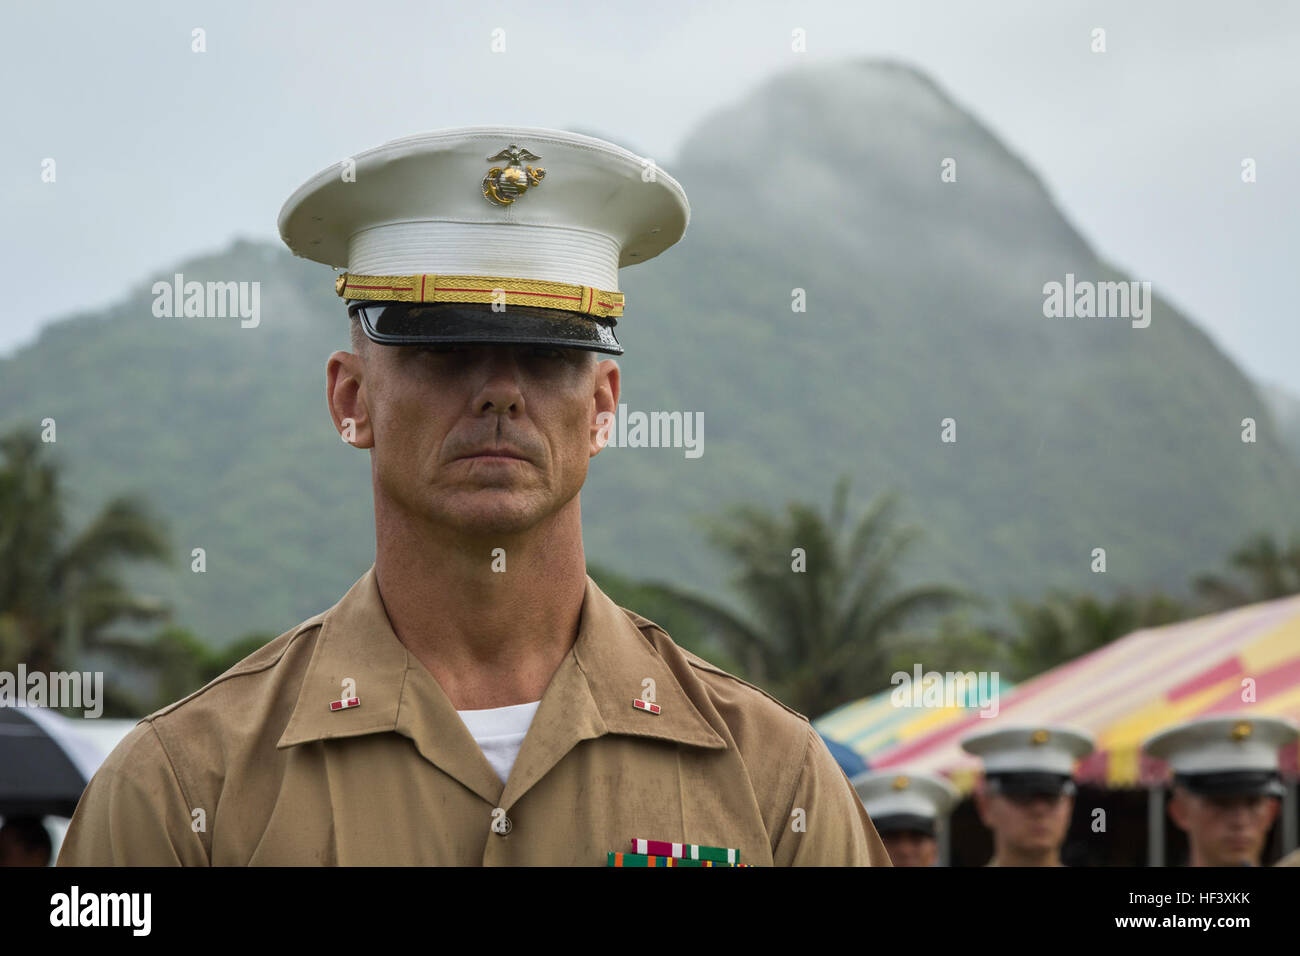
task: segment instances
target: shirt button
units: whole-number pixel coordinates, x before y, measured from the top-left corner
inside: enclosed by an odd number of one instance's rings
[[[512,823],[502,808],[495,808],[492,813],[492,821],[491,828],[494,833],[504,836],[510,833],[512,828]]]

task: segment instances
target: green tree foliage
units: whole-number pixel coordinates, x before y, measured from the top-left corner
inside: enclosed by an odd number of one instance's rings
[[[16,431],[0,439],[0,618],[0,645],[4,650],[6,667],[23,660],[29,668],[42,671],[74,669],[85,652],[101,650],[116,654],[124,641],[116,628],[125,621],[152,621],[167,615],[161,603],[128,590],[117,571],[121,560],[165,562],[169,551],[164,530],[143,504],[127,496],[110,499],[84,528],[70,534],[65,525],[65,501],[56,466],[44,453],[44,445],[26,432]]]
[[[998,670],[1019,682],[1104,646],[1139,629],[1162,626],[1197,616],[1300,593],[1300,535],[1292,535],[1285,545],[1280,537],[1258,532],[1246,538],[1227,558],[1227,573],[1207,573],[1196,577],[1192,585],[1201,602],[1182,601],[1156,590],[1142,594],[1123,593],[1112,598],[1057,589],[1038,601],[1015,599],[1010,602],[1013,623],[1008,627],[991,628],[972,621],[969,614],[949,615],[940,622],[937,630],[909,635],[906,650],[894,655],[894,670],[906,670],[918,659],[934,670]]]
[[[1300,593],[1300,534],[1293,534],[1287,544],[1267,533],[1257,533],[1246,539],[1228,558],[1228,574],[1209,573],[1198,576],[1194,583],[1196,592],[1211,610],[1221,610]]]
[[[217,651],[189,631],[170,625],[143,639],[127,633],[123,625],[167,621],[170,611],[161,601],[133,592],[121,578],[120,565],[128,561],[166,562],[170,552],[165,529],[144,504],[130,497],[113,497],[79,532],[69,533],[65,516],[67,505],[57,466],[46,453],[46,446],[22,430],[0,438],[0,670],[14,671],[21,661],[31,673],[84,669],[87,655],[106,654],[113,666],[104,685],[104,715],[112,717],[137,717],[190,694],[265,643],[271,635],[255,633]]]
[[[151,675],[150,688],[145,694],[132,695],[118,688],[112,702],[116,711],[130,715],[139,715],[151,712],[189,695],[225,672],[273,638],[270,633],[252,633],[224,648],[215,651],[193,632],[180,627],[167,626],[144,642],[122,640],[113,647],[119,656]]]
[[[713,640],[697,616],[691,613],[672,595],[666,593],[656,585],[643,583],[619,574],[604,566],[588,562],[588,573],[603,591],[617,604],[653,622],[665,631],[676,644],[726,670],[738,673],[740,668],[729,656],[722,645]]]
[[[992,629],[975,616],[987,607],[987,602],[974,600],[924,627],[911,628],[901,632],[892,640],[889,669],[891,675],[898,672],[912,673],[915,665],[920,664],[923,671],[953,672],[996,671],[1011,678],[1012,666],[1011,642],[1006,631]]]
[[[1011,680],[1022,681],[1051,668],[1086,654],[1139,629],[1174,623],[1187,617],[1186,605],[1159,593],[1142,595],[1122,594],[1109,600],[1092,594],[1069,594],[1057,591],[1038,602],[1015,600],[1011,604],[1016,623],[1006,638]]]
[[[899,588],[896,582],[900,562],[919,535],[917,528],[897,526],[897,496],[880,495],[853,524],[848,521],[848,479],[837,482],[828,516],[805,503],[790,502],[783,513],[772,513],[755,506],[736,506],[724,517],[706,522],[708,542],[728,557],[737,569],[731,581],[747,609],[740,614],[711,597],[661,582],[646,585],[693,614],[745,677],[767,689],[802,713],[817,714],[887,684],[893,636],[916,615],[949,607],[971,597],[947,586],[933,585]]]

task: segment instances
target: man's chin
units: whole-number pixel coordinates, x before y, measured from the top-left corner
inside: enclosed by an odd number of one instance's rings
[[[1058,846],[1060,841],[1050,836],[1039,834],[1032,834],[1027,837],[1021,845],[1021,850],[1028,853],[1038,853],[1050,851]]]
[[[525,532],[536,526],[548,513],[545,502],[534,496],[510,489],[498,488],[486,488],[468,492],[459,492],[440,502],[434,510],[438,522],[454,528],[459,533],[472,536],[510,535]]]

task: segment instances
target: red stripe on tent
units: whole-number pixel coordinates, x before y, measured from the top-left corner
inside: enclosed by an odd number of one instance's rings
[[[944,727],[927,735],[920,736],[911,742],[890,750],[887,754],[879,754],[871,762],[874,768],[908,762],[915,754],[924,752],[936,747],[940,744],[959,739],[972,732],[977,725],[988,720],[978,716],[978,712],[974,712],[969,718]]]
[[[1207,670],[1185,682],[1169,690],[1166,694],[1166,698],[1170,701],[1176,701],[1183,697],[1206,689],[1242,673],[1242,665],[1240,659],[1234,656]]]
[[[1108,777],[1109,751],[1095,751],[1080,761],[1076,771],[1076,776],[1078,780],[1090,783],[1094,782],[1104,784]]]
[[[1146,786],[1167,782],[1169,774],[1168,764],[1164,761],[1141,752],[1138,759],[1138,786]]]
[[[1255,680],[1255,696],[1257,701],[1263,701],[1271,696],[1283,693],[1300,683],[1300,658],[1294,658],[1272,669],[1256,674],[1240,671],[1243,678],[1249,677]],[[1197,716],[1241,711],[1254,705],[1242,700],[1242,688],[1238,686],[1218,698]]]
[[[1279,770],[1285,776],[1291,778],[1300,777],[1300,751],[1294,743],[1280,750],[1279,761]]]

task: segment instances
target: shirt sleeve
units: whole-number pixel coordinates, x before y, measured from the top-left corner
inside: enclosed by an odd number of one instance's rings
[[[880,838],[856,792],[820,737],[810,724],[805,754],[783,830],[774,850],[774,865],[781,866],[892,866],[891,862]]]
[[[200,837],[191,827],[191,810],[169,759],[151,722],[140,723],[122,740],[92,778],[76,807],[56,863],[60,866],[206,866],[209,862]]]

